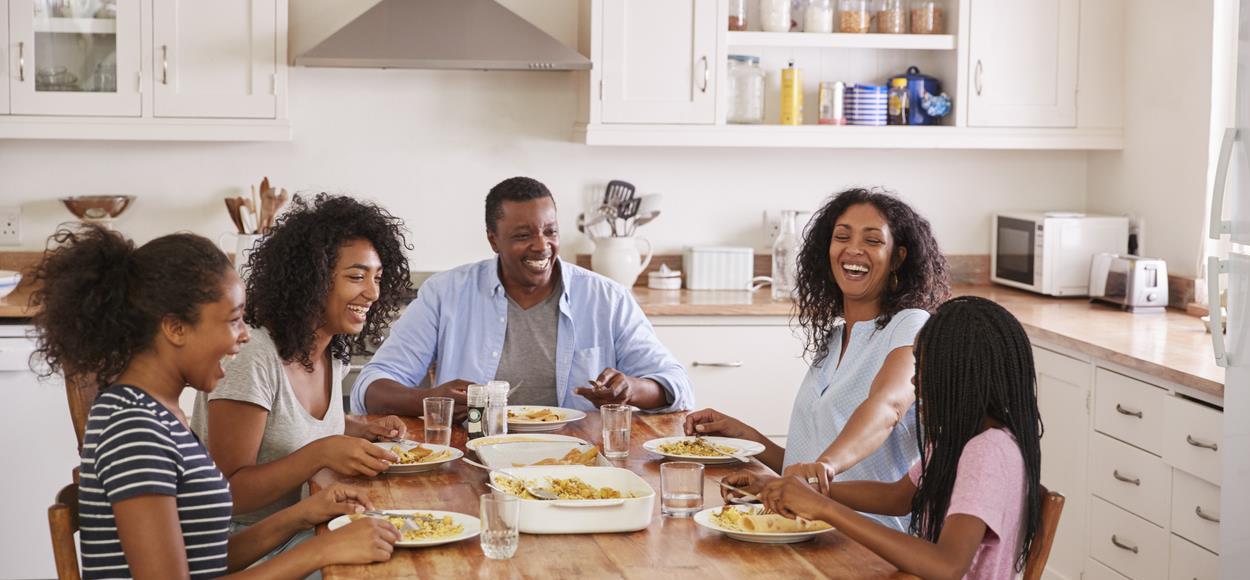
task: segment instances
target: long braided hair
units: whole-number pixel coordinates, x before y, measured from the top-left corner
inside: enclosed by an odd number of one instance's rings
[[[912,503],[911,533],[933,542],[938,542],[953,491],[959,460],[968,441],[983,431],[985,418],[996,420],[1015,437],[1023,458],[1026,486],[1025,529],[1015,567],[1020,572],[1040,524],[1042,503],[1040,483],[1040,440],[1043,430],[1036,398],[1036,376],[1030,343],[1021,325],[1008,311],[992,301],[977,297],[959,297],[942,304],[916,337],[917,430],[922,471]]]

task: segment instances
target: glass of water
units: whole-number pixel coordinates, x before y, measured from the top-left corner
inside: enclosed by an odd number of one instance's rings
[[[520,502],[518,498],[512,495],[487,493],[480,496],[480,515],[481,521],[480,544],[485,556],[491,559],[511,559],[516,552],[519,540],[519,512]]]
[[[661,513],[668,516],[679,517],[689,517],[703,508],[703,475],[704,467],[701,463],[677,461],[662,463],[660,467],[661,477]]]
[[[613,404],[608,404],[600,407],[602,428],[603,455],[609,459],[624,459],[628,457],[630,446],[630,433],[633,407],[629,405]]]
[[[454,399],[443,397],[426,397],[423,402],[423,416],[425,439],[426,443],[446,446],[450,446],[451,429],[454,407]]]

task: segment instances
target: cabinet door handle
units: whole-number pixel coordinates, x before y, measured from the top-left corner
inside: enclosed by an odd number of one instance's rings
[[[24,42],[18,42],[19,62],[19,82],[24,82]]]
[[[1111,541],[1115,546],[1124,550],[1129,551],[1135,554],[1139,554],[1139,548],[1136,546],[1128,545],[1120,542],[1114,533],[1111,537]]]
[[[738,368],[743,366],[743,361],[719,362],[704,362],[694,361],[692,364],[693,367],[705,366],[706,367],[731,368]]]
[[[1115,408],[1117,412],[1124,415],[1133,416],[1140,419],[1143,418],[1143,412],[1139,410],[1135,411],[1124,408],[1122,405],[1117,403]]]
[[[1116,480],[1127,483],[1130,483],[1136,486],[1140,486],[1141,482],[1140,478],[1134,478],[1128,477],[1121,475],[1118,470],[1113,470],[1113,476]]]
[[[976,95],[980,96],[982,93],[982,78],[983,68],[982,61],[978,59],[975,66],[975,71],[974,78]]]
[[[708,59],[706,55],[705,55],[700,58],[703,68],[703,81],[700,91],[706,93],[709,84],[710,72],[710,68]]]
[[[1213,516],[1206,513],[1202,510],[1201,506],[1197,506],[1195,509],[1195,512],[1198,517],[1204,520],[1215,523],[1219,523],[1221,519],[1217,516]]]
[[[1193,446],[1208,449],[1214,451],[1218,451],[1218,444],[1213,443],[1209,443],[1198,440],[1187,434],[1186,440],[1189,445]]]
[[[161,49],[162,51],[162,84],[168,85],[168,68],[167,49],[167,45],[162,45]]]

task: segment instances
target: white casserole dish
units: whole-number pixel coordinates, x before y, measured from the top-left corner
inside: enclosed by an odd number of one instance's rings
[[[548,477],[561,479],[577,477],[594,487],[612,487],[626,496],[631,492],[638,497],[600,500],[521,500],[519,528],[521,532],[535,534],[597,533],[630,532],[648,528],[654,512],[656,493],[649,484],[636,474],[624,468],[579,466],[531,466],[492,472],[490,476],[492,483],[509,475],[535,481],[542,487]]]
[[[588,444],[580,444],[576,442],[557,442],[521,442],[482,446],[477,452],[481,462],[494,469],[516,469],[518,463],[522,466],[529,466],[543,459],[551,458],[560,459],[573,449],[584,450],[592,446]],[[610,462],[599,452],[596,456],[595,466],[613,466]]]

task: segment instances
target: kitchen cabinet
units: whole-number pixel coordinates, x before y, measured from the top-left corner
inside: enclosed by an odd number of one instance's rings
[[[717,91],[718,45],[724,19],[717,17],[719,1],[715,0],[603,0],[602,57],[597,65],[602,71],[600,90],[603,123],[713,124],[716,116]]]
[[[1037,380],[1038,406],[1045,429],[1041,442],[1041,482],[1051,490],[1065,495],[1065,506],[1046,568],[1048,578],[1080,580],[1086,557],[1085,519],[1088,508],[1086,487],[1091,413],[1089,408],[1092,366],[1089,362],[1035,346],[1033,351]]]
[[[997,0],[971,0],[968,65],[970,69],[968,99],[968,122],[971,127],[1075,127],[1077,118],[1077,96],[1079,21],[1080,0],[1023,0],[1012,2]]]
[[[8,13],[7,8],[0,2],[0,115],[7,115],[10,111],[8,60],[9,45],[8,38]]]

